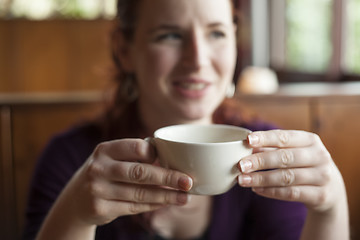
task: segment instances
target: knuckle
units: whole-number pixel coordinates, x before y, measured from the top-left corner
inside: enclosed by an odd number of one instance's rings
[[[131,150],[135,155],[136,156],[144,157],[143,156],[145,155],[144,151],[144,147],[142,143],[139,141],[135,140],[128,143],[131,145],[129,146]]]
[[[137,187],[136,189],[135,187],[134,196],[134,201],[139,202],[144,202],[146,198],[146,189],[141,187]]]
[[[141,212],[141,209],[140,204],[139,204],[132,202],[128,204],[128,210],[130,214],[137,214]]]
[[[294,183],[295,179],[295,174],[293,170],[287,169],[286,170],[282,170],[282,183],[284,186],[288,186]]]
[[[88,184],[88,190],[91,196],[95,197],[96,196],[100,195],[102,191],[102,187],[100,186],[101,185],[94,182],[92,182]]]
[[[258,131],[256,135],[258,138],[259,143],[260,145],[264,145],[266,141],[265,142],[266,137],[264,132],[262,131]]]
[[[315,133],[311,133],[310,136],[313,142],[314,143],[321,142],[321,139],[319,135]]]
[[[323,182],[326,183],[330,182],[332,177],[333,176],[331,167],[329,166],[327,166],[323,168],[321,172],[321,177]]]
[[[281,155],[280,159],[282,167],[287,167],[291,165],[294,161],[294,156],[292,151],[291,150],[283,149],[281,150],[280,151],[280,157]]]
[[[265,161],[262,155],[263,154],[256,154],[254,155],[255,157],[253,163],[255,165],[254,167],[258,169],[262,169],[265,168]]]
[[[130,180],[132,180],[138,182],[144,182],[147,180],[148,176],[146,169],[143,164],[139,163],[134,163],[129,169],[128,175]]]
[[[101,218],[101,217],[106,215],[106,210],[104,206],[99,199],[93,199],[91,202],[90,207],[90,211],[93,218]]]
[[[254,185],[258,186],[262,186],[265,182],[265,177],[261,174],[257,174],[253,176],[252,181]]]
[[[327,201],[328,197],[328,194],[326,190],[324,189],[323,189],[319,191],[317,199],[317,205],[322,206],[320,205],[324,205]]]
[[[321,147],[319,148],[325,151],[327,151],[322,141],[320,136],[318,134],[314,133],[310,133],[309,138],[309,143],[312,143],[310,144],[317,147]]]
[[[280,142],[282,146],[287,146],[289,142],[290,137],[288,132],[286,131],[277,130],[276,133]]]
[[[165,204],[170,204],[171,202],[171,196],[170,192],[165,192],[163,201],[164,201]]]
[[[328,162],[332,160],[332,158],[330,154],[326,149],[322,148],[318,153],[318,155],[320,158],[322,162]]]
[[[168,186],[172,186],[172,180],[174,176],[174,172],[170,171],[172,170],[166,170],[164,174],[162,180],[163,185]]]
[[[86,174],[89,179],[89,180],[93,180],[100,177],[103,173],[104,171],[104,167],[98,162],[100,161],[91,161],[87,168]]]
[[[294,201],[296,201],[300,199],[301,193],[300,188],[296,187],[292,187],[290,188],[289,188],[288,192],[288,196],[289,200]]]
[[[107,147],[105,146],[108,145],[104,142],[99,144],[98,144],[95,149],[93,154],[94,158],[94,159],[98,159],[100,155],[101,155],[105,152]]]

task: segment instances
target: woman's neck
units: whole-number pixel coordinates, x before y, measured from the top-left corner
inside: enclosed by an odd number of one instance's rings
[[[212,122],[212,116],[207,116],[202,118],[196,119],[188,119],[184,117],[182,118],[178,116],[173,116],[170,114],[158,114],[151,112],[146,109],[140,107],[139,105],[138,112],[139,116],[146,132],[151,134],[159,128],[171,125],[184,124],[211,124]]]

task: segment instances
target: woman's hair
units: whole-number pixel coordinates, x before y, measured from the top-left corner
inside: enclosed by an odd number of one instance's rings
[[[111,94],[111,98],[106,98],[107,107],[103,117],[99,120],[102,127],[102,132],[104,140],[109,140],[121,137],[135,137],[142,130],[138,128],[139,122],[135,122],[137,113],[135,108],[136,102],[130,101],[127,95],[129,94],[129,85],[131,82],[127,81],[132,73],[125,72],[122,65],[119,57],[122,41],[132,41],[136,26],[138,5],[140,4],[141,0],[117,0],[117,14],[113,22],[113,26],[110,35],[110,46],[112,61],[112,75],[111,77],[115,86],[112,85]],[[118,126],[125,126],[126,130],[125,132]],[[139,129],[136,133],[134,129]],[[135,84],[133,80],[131,84]],[[128,86],[125,86],[127,82]],[[133,89],[136,86],[132,86]]]
[[[138,6],[141,0],[118,0],[117,5],[117,13],[116,17],[114,21],[114,26],[111,35],[111,54],[113,62],[115,69],[113,78],[114,78],[116,86],[116,90],[113,104],[118,107],[127,103],[128,101],[126,94],[128,94],[127,90],[126,92],[122,91],[122,88],[126,79],[131,73],[125,72],[121,65],[119,57],[119,52],[121,51],[120,47],[120,41],[132,41],[136,25],[137,18],[137,14]]]

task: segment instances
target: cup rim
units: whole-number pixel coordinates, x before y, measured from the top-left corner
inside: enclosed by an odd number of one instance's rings
[[[168,138],[159,137],[159,133],[169,128],[173,128],[194,127],[205,127],[203,128],[210,127],[226,129],[233,129],[239,131],[239,130],[247,133],[247,135],[251,133],[252,131],[246,128],[241,127],[232,125],[220,124],[179,124],[177,125],[171,125],[160,128],[155,131],[153,135],[155,139],[159,139],[170,142],[177,143],[187,144],[196,145],[221,145],[234,143],[238,143],[246,141],[246,137],[245,139],[234,140],[221,142],[205,142],[203,143],[188,141],[173,140]]]

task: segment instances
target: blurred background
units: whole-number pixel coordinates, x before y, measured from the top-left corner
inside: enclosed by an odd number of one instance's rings
[[[0,239],[18,239],[23,225],[23,218],[28,186],[36,160],[49,138],[74,124],[90,119],[101,112],[107,89],[111,88],[111,62],[108,38],[115,12],[115,0],[0,0]],[[356,185],[360,164],[360,150],[359,146],[360,124],[360,0],[234,0],[240,10],[238,38],[239,50],[238,66],[234,80],[236,87],[235,99],[265,120],[273,122],[283,128],[300,129],[315,132],[320,135],[342,173],[348,190],[352,233],[352,239],[360,239],[360,190]]]

